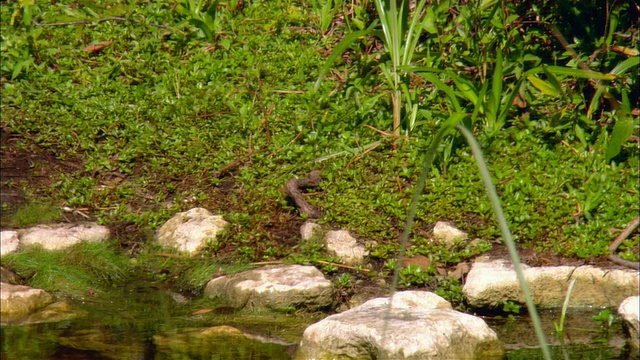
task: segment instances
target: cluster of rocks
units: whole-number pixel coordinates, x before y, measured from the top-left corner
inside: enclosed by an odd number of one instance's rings
[[[308,327],[294,355],[295,359],[366,358],[413,359],[500,358],[505,351],[495,332],[480,318],[453,310],[451,304],[435,294],[425,291],[403,291],[390,298],[374,293],[363,297],[349,309],[326,318]],[[204,294],[234,308],[330,310],[334,302],[335,286],[316,267],[295,265],[274,265],[212,279],[206,286]],[[629,344],[634,349],[638,350],[638,271],[623,269],[602,269],[589,266],[530,267],[523,266],[536,304],[544,308],[558,308],[562,306],[570,283],[576,278],[571,297],[572,307],[617,307],[620,315],[624,318],[630,333]],[[473,308],[496,308],[508,301],[519,303],[525,302],[513,268],[506,260],[479,257],[471,267],[463,291],[467,303]],[[1,289],[2,324],[29,323],[51,321],[82,315],[63,303],[56,303],[51,295],[43,291],[9,283],[3,270]],[[2,230],[2,255],[36,244],[51,250],[63,249],[79,241],[103,241],[109,238],[109,229],[93,224],[73,225],[43,225],[16,231]],[[191,255],[206,245],[227,225],[221,216],[214,215],[205,209],[197,208],[178,214],[159,229],[157,238],[161,244]],[[319,225],[309,222],[300,229],[303,241],[322,241],[327,251],[347,265],[364,265],[367,254],[365,246],[346,231],[325,230]],[[445,224],[437,224],[434,234],[442,244],[466,240],[466,233]],[[248,337],[238,330],[227,326],[210,329],[212,333]]]

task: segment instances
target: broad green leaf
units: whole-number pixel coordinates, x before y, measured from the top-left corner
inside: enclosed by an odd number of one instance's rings
[[[201,30],[204,34],[208,41],[213,41],[214,39],[213,34],[211,30],[212,30],[207,24],[205,21],[198,19],[194,18],[190,18],[192,19],[189,19],[189,22]]]
[[[472,103],[476,104],[478,100],[478,92],[473,83],[470,81],[450,71],[449,70],[448,74],[454,81],[454,82],[464,97]]]
[[[634,127],[633,120],[630,114],[630,103],[626,91],[622,91],[622,107],[619,113],[619,117],[615,124],[605,155],[606,161],[608,162],[620,153],[622,146],[630,137],[634,131]]]
[[[420,16],[424,7],[426,0],[421,0],[417,5],[413,12],[413,16],[410,27],[408,29],[406,42],[402,61],[402,65],[406,65],[410,63],[414,53],[417,47],[418,41],[420,37],[425,24],[427,20],[425,15],[420,22]]]
[[[32,63],[33,65],[33,59],[34,58],[30,57],[26,59],[19,62],[14,68],[12,74],[12,79],[16,79],[17,75],[18,77],[24,68],[28,68]]]
[[[535,76],[531,75],[526,78],[531,82],[531,84],[544,94],[552,96],[557,97],[559,94],[553,86],[547,82],[544,81],[540,79]]]
[[[32,7],[31,5],[27,5],[23,7],[23,11],[22,15],[23,19],[23,24],[28,30],[31,26],[32,18]]]
[[[437,34],[438,32],[436,24],[436,18],[433,9],[431,6],[427,8],[425,16],[425,20],[423,23],[424,28],[428,33],[433,34]]]
[[[392,88],[395,88],[394,79],[392,72],[385,63],[379,65],[381,70],[388,85]]]
[[[546,66],[542,66],[544,72],[547,77],[548,83],[552,85],[555,89],[558,94],[564,95],[564,92],[561,85],[559,80],[556,78],[554,74],[549,71],[548,70]]]
[[[598,109],[600,99],[606,87],[607,86],[601,85],[603,84],[598,84],[596,91],[593,96],[588,108],[587,113],[587,118],[591,118],[592,114]]]
[[[470,121],[472,123],[474,123],[479,113],[484,112],[485,112],[484,105],[484,100],[486,96],[489,86],[489,82],[485,81],[479,93],[476,101],[474,104],[474,110],[471,116]]]
[[[480,4],[480,11],[484,11],[485,10],[492,6],[496,5],[498,2],[498,0],[482,0]]]

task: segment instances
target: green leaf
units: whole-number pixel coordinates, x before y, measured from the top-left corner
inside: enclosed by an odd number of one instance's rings
[[[630,114],[630,105],[627,93],[623,90],[622,95],[623,98],[622,103],[622,108],[619,113],[619,118],[616,122],[605,154],[606,161],[608,162],[620,153],[622,145],[630,138],[634,131],[634,127],[633,120]]]
[[[195,26],[203,32],[208,41],[213,41],[214,37],[213,36],[212,29],[208,26],[206,22],[202,20],[194,18],[190,18],[192,19],[189,19],[189,23],[193,24]]]
[[[454,81],[454,82],[464,97],[464,98],[468,99],[471,103],[476,104],[478,100],[478,92],[473,83],[470,81],[450,71],[449,70],[448,74]]]
[[[617,78],[617,76],[612,74],[603,74],[603,73],[590,70],[576,69],[558,66],[547,66],[546,69],[551,72],[555,74],[570,76],[581,78],[601,80],[613,80]]]
[[[437,34],[438,32],[435,14],[434,15],[433,7],[428,7],[426,13],[425,17],[425,21],[423,23],[424,28],[428,33],[433,34]]]
[[[14,68],[12,74],[12,79],[16,79],[17,75],[18,77],[24,68],[28,68],[32,63],[33,65],[33,59],[34,58],[30,57],[26,59],[19,62]]]
[[[492,88],[486,103],[486,110],[485,115],[489,126],[494,132],[496,129],[496,123],[498,116],[500,107],[503,83],[502,58],[502,53],[499,49],[497,55],[495,62],[495,67],[492,79]]]
[[[360,37],[365,36],[371,33],[371,30],[367,29],[368,30],[357,31],[349,34],[344,37],[342,41],[335,46],[331,54],[328,58],[324,65],[321,69],[319,73],[318,78],[314,86],[314,91],[317,91],[325,75],[333,65],[342,55],[344,51],[350,47],[352,43],[359,39]]]
[[[602,95],[606,88],[606,86],[601,84],[598,84],[596,91],[593,96],[587,111],[587,117],[590,119],[594,111],[596,111],[599,105],[599,101]]]
[[[623,74],[628,70],[631,68],[636,67],[639,65],[640,61],[640,57],[636,56],[627,59],[619,64],[611,70],[610,74],[614,75],[619,76]]]
[[[561,85],[559,80],[556,78],[554,74],[549,71],[548,70],[547,66],[543,66],[542,68],[544,72],[547,77],[548,83],[549,83],[556,89],[557,93],[563,95],[564,97],[564,92]]]
[[[526,78],[531,82],[531,84],[544,94],[552,96],[557,97],[559,94],[555,88],[554,86],[547,82],[542,80],[535,76],[531,75]]]
[[[523,82],[523,78],[521,78],[516,84],[514,88],[508,97],[501,110],[498,121],[498,124],[503,124],[499,126],[501,127],[505,125],[507,117],[513,105],[514,100],[518,93]]]
[[[448,86],[439,79],[435,74],[429,73],[424,73],[420,74],[427,80],[434,84],[435,88],[446,93],[453,107],[456,112],[461,112],[462,110],[460,105],[452,88]]]

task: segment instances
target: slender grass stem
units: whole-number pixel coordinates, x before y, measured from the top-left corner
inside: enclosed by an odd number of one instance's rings
[[[460,124],[455,127],[466,139],[470,146],[478,167],[499,225],[503,238],[508,250],[522,290],[528,310],[530,316],[533,322],[536,334],[538,338],[543,355],[546,360],[552,359],[550,351],[545,337],[537,310],[532,298],[531,293],[524,275],[515,244],[494,185],[491,178],[487,165],[482,154],[480,146],[471,132],[467,128]]]
[[[425,156],[425,160],[407,216],[403,233],[401,239],[401,245],[396,262],[391,287],[391,294],[387,314],[391,312],[392,308],[393,296],[398,285],[401,268],[401,260],[404,256],[411,231],[420,197],[424,189],[425,183],[439,145],[445,134],[451,130],[452,124],[457,123],[455,127],[465,138],[471,148],[499,225],[503,238],[508,250],[524,295],[529,314],[533,322],[536,334],[545,360],[552,360],[551,354],[542,327],[540,319],[523,272],[514,241],[487,166],[478,143],[472,133],[458,121],[462,119],[459,114],[454,114],[441,128],[434,138]],[[386,321],[382,332],[386,334]]]
[[[451,128],[443,126],[435,136],[425,156],[425,160],[423,166],[420,176],[418,180],[415,192],[412,198],[404,228],[401,238],[400,250],[397,257],[391,287],[390,298],[388,306],[387,314],[391,313],[393,297],[399,281],[399,276],[402,269],[401,261],[404,256],[408,241],[410,235],[421,194],[422,194],[429,171],[431,167],[441,141],[443,137]],[[385,323],[382,334],[386,334],[387,321]]]

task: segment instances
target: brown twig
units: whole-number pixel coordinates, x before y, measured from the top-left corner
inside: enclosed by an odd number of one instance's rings
[[[363,157],[368,153],[372,151],[382,144],[379,142],[378,142],[364,151],[360,154],[355,157],[346,164],[343,168],[343,169],[347,168],[352,164],[359,160]]]
[[[91,20],[82,20],[65,22],[53,23],[39,23],[34,20],[33,19],[32,23],[37,26],[60,26],[81,25],[85,25],[94,23],[98,23],[108,21],[127,21],[130,20],[124,17],[117,16],[109,17]]]
[[[330,265],[342,268],[358,271],[362,271],[371,272],[374,270],[364,269],[359,269],[355,267],[341,264],[337,263],[329,262],[321,260],[316,260],[317,263],[325,265]]]
[[[619,265],[620,265],[636,269],[640,269],[640,263],[636,261],[631,261],[623,259],[615,254],[615,252],[622,242],[632,234],[638,227],[640,223],[640,217],[636,217],[625,229],[611,244],[609,248],[610,253],[608,257],[611,261]]]
[[[230,173],[231,170],[234,169],[239,166],[254,155],[262,152],[266,150],[262,150],[256,151],[255,152],[250,149],[249,152],[240,158],[234,161],[228,165],[214,173],[214,177],[219,178],[224,175]]]
[[[175,254],[160,252],[154,252],[156,253],[152,253],[149,255],[156,256],[165,257],[179,259],[189,259],[189,257]]]
[[[298,134],[286,145],[277,150],[277,153],[279,153],[285,149],[288,146],[296,142],[299,138],[303,136],[304,132],[305,129],[308,124],[311,124],[311,128],[313,129],[313,120],[316,114],[314,112],[309,118],[307,122],[302,128]]]
[[[286,187],[287,194],[293,199],[299,212],[307,215],[311,218],[319,218],[323,215],[321,212],[313,208],[305,199],[300,189],[306,188],[317,187],[321,181],[320,170],[313,170],[307,178],[297,179],[292,179],[287,182]]]
[[[389,137],[395,138],[395,135],[378,129],[369,125],[365,124],[363,126],[368,128],[384,136]]]

